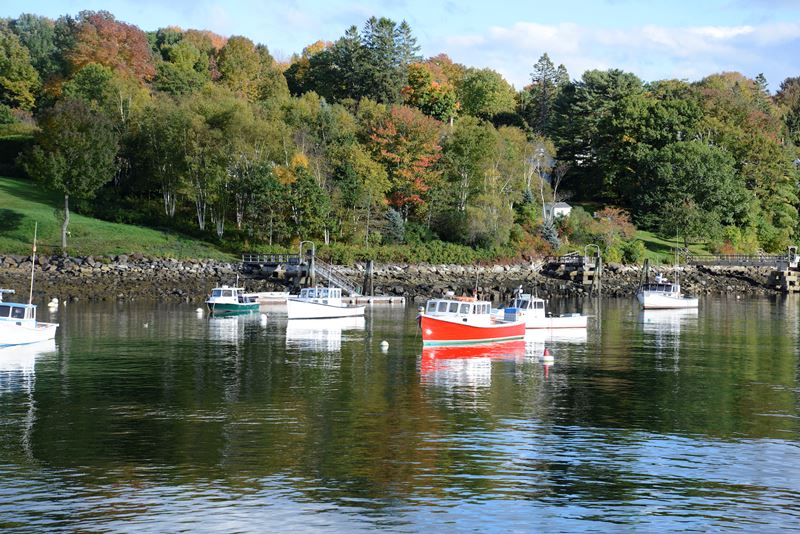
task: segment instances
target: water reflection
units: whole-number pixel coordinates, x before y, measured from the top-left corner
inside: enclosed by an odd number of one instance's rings
[[[663,310],[655,309],[644,309],[639,312],[639,321],[645,332],[661,334],[679,335],[682,327],[692,326],[696,324],[698,317],[700,311],[696,308],[690,308],[686,309]]]
[[[340,351],[342,346],[343,334],[350,332],[354,333],[365,330],[365,317],[348,317],[328,319],[300,319],[288,320],[286,324],[286,347],[300,350],[322,352],[333,352]]]

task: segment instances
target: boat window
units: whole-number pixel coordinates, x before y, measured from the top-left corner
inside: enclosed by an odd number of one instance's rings
[[[439,302],[438,308],[438,312],[442,312],[442,313],[447,311],[447,302]]]
[[[460,309],[460,313],[463,314],[469,314],[470,306],[469,304],[461,304]]]
[[[328,289],[322,289],[319,294],[318,297],[321,298],[328,298],[328,293],[329,293]]]
[[[451,302],[449,305],[449,313],[457,313],[458,311],[458,306],[459,306],[457,302]]]
[[[535,301],[535,309],[544,309],[544,302],[537,301],[536,303]]]
[[[483,314],[489,314],[490,312],[490,305],[488,304],[484,304],[483,306],[484,310]]]
[[[428,312],[431,313],[436,311],[436,307],[437,303],[435,301],[433,302],[428,302],[427,309]]]
[[[11,312],[11,317],[17,319],[23,319],[25,314],[25,309],[22,307],[12,307]]]
[[[9,315],[10,309],[11,307],[7,305],[0,305],[0,317],[8,317]]]
[[[231,297],[233,296],[233,292],[230,290],[223,290],[222,292],[222,296],[225,297]]]
[[[221,295],[221,291],[217,289],[213,289],[215,290],[212,290],[212,297],[218,297]]]

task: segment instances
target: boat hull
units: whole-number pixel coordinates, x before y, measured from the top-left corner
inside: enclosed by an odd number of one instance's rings
[[[206,302],[210,313],[217,315],[245,313],[250,313],[259,310],[259,304],[255,302],[251,303],[218,303]]]
[[[696,297],[674,297],[666,295],[654,294],[647,294],[640,292],[637,295],[637,300],[644,309],[673,309],[698,308],[700,300]]]
[[[525,322],[520,320],[512,323],[500,322],[483,325],[468,324],[457,320],[450,320],[430,316],[423,314],[420,317],[420,324],[424,346],[467,345],[521,339],[525,337]]]
[[[0,321],[0,347],[23,345],[54,339],[58,325],[54,323],[44,323],[31,321]]]
[[[288,319],[320,319],[363,316],[365,312],[365,306],[361,305],[354,306],[344,305],[325,304],[318,302],[312,302],[290,298],[286,301]]]

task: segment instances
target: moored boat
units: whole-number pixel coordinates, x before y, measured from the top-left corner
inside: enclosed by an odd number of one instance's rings
[[[431,346],[438,345],[467,345],[525,338],[525,324],[524,320],[508,321],[493,316],[491,312],[491,302],[481,301],[468,297],[451,297],[429,300],[424,311],[420,314],[419,319],[422,332],[423,345]]]
[[[587,328],[588,317],[577,313],[558,316],[546,315],[545,300],[527,293],[520,292],[512,302],[510,306],[502,310],[503,318],[510,321],[524,320],[527,329],[583,329]]]
[[[643,308],[648,309],[667,309],[696,308],[700,305],[697,297],[687,296],[682,293],[680,284],[670,282],[658,273],[653,283],[648,282],[641,285],[636,294],[637,299]]]
[[[207,306],[210,312],[217,315],[225,314],[244,313],[254,312],[259,310],[259,305],[255,298],[244,295],[244,288],[224,286],[213,289],[211,295],[206,301]]]
[[[303,288],[298,296],[287,299],[287,313],[288,319],[319,319],[364,316],[365,305],[349,305],[342,302],[342,290],[339,288],[317,287]]]
[[[0,347],[29,344],[49,340],[55,337],[58,324],[41,322],[36,320],[37,305],[3,301],[3,294],[13,294],[14,290],[0,289]]]
[[[260,304],[284,304],[291,294],[287,291],[272,291],[270,292],[266,292],[246,293],[244,297],[252,298]]]

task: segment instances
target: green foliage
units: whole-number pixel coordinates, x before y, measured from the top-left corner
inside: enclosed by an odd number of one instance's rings
[[[14,124],[18,122],[15,116],[14,116],[10,107],[4,104],[0,104],[0,125],[5,125]]]
[[[39,75],[31,63],[30,55],[27,48],[23,46],[18,37],[8,28],[0,27],[0,103],[13,107],[29,110],[34,107],[36,94],[40,86],[40,80]]]
[[[460,85],[457,89],[464,113],[486,119],[490,119],[499,114],[513,112],[515,107],[515,92],[512,86],[498,73],[490,69],[468,69]]]
[[[57,74],[59,69],[57,59],[58,49],[56,45],[55,25],[53,21],[45,17],[29,14],[23,14],[11,21],[10,28],[19,38],[20,42],[26,47],[30,55],[31,63],[38,73],[41,80],[46,80]]]
[[[644,244],[641,240],[635,239],[633,240],[623,241],[619,249],[622,255],[622,260],[628,264],[638,264],[643,261],[647,252]]]
[[[389,208],[386,213],[386,219],[387,223],[386,234],[391,243],[403,243],[405,240],[405,226],[403,218],[399,212],[391,208]]]
[[[540,232],[542,236],[550,245],[553,249],[557,249],[561,246],[561,242],[556,228],[552,221],[544,221],[541,226]]]

